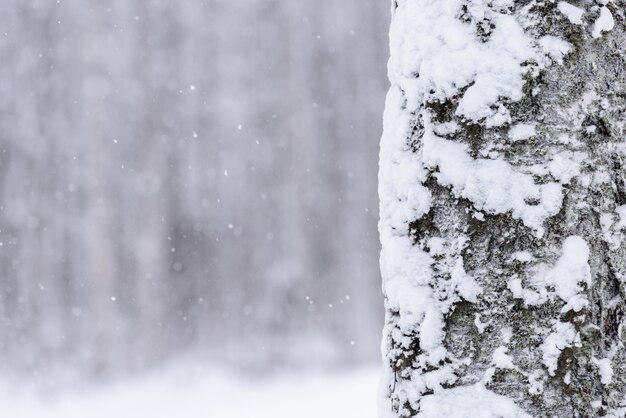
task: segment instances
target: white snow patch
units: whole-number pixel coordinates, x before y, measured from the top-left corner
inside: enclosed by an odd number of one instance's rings
[[[531,416],[524,411],[509,398],[495,393],[485,388],[483,384],[478,383],[472,385],[456,387],[448,390],[443,390],[432,395],[424,396],[421,401],[421,411],[419,415],[420,418],[465,418],[469,417],[476,418],[531,418]]]
[[[517,277],[511,277],[508,283],[508,288],[513,294],[514,298],[523,299],[527,306],[542,304],[549,300],[554,300],[554,294],[566,303],[560,311],[564,313],[570,310],[578,312],[588,305],[588,301],[579,283],[584,283],[591,287],[591,271],[588,263],[589,255],[589,249],[584,239],[579,236],[570,236],[564,240],[561,255],[553,267],[542,265],[538,266],[538,270],[532,279],[533,289],[523,288],[521,279]],[[553,287],[554,293],[547,289]]]
[[[389,63],[389,77],[392,84],[400,86],[407,93],[407,111],[414,111],[426,99],[443,101],[456,95],[460,89],[469,86],[459,101],[457,115],[476,121],[486,118],[486,126],[498,126],[511,120],[508,110],[496,105],[501,98],[517,101],[522,98],[523,75],[526,71],[520,64],[526,61],[533,60],[542,64],[546,63],[544,57],[531,38],[526,34],[514,15],[492,12],[487,8],[474,7],[473,11],[491,19],[495,27],[486,43],[476,37],[475,26],[462,22],[457,15],[463,4],[462,0],[439,0],[435,1],[411,1],[399,2],[390,30],[390,45],[392,53]]]
[[[571,382],[571,370],[567,370],[563,378],[563,382],[567,385],[569,385]]]
[[[520,123],[515,125],[510,128],[509,133],[509,138],[513,141],[517,141],[526,140],[536,135],[536,131],[535,124],[524,124]]]
[[[381,164],[379,174],[379,190],[381,218],[381,231],[387,227],[387,232],[393,230],[395,235],[404,236],[408,233],[408,224],[409,220],[417,219],[429,211],[431,196],[430,191],[421,184],[426,178],[426,172],[422,166],[414,161],[414,156],[406,142],[406,134],[409,129],[410,116],[400,110],[403,103],[403,95],[399,88],[392,88],[388,91],[383,119],[384,132],[381,141],[380,158]],[[383,242],[384,237],[380,237]]]
[[[592,360],[599,370],[600,375],[602,384],[607,385],[612,382],[613,375],[613,371],[610,359],[606,358],[600,359],[593,358]]]
[[[582,25],[583,23],[582,17],[584,13],[584,10],[571,4],[564,1],[558,2],[558,10],[573,24],[577,24]]]
[[[544,373],[538,369],[527,375],[529,383],[529,387],[528,389],[529,393],[534,394],[539,394],[543,393],[544,389],[544,380],[543,382]]]
[[[531,289],[523,288],[521,279],[517,278],[513,278],[508,281],[507,287],[512,293],[514,298],[523,300],[526,306],[531,306],[538,305],[545,302],[546,298],[539,293]]]
[[[490,322],[481,322],[481,318],[480,320],[481,315],[478,313],[476,313],[475,316],[474,323],[480,335],[481,334],[485,331],[485,330],[487,326],[488,326]]]
[[[582,158],[580,155],[565,151],[553,156],[548,166],[550,174],[562,184],[568,184],[572,179],[580,174],[580,161]]]
[[[509,344],[513,336],[513,331],[511,327],[503,327],[500,332],[501,336],[503,342]]]
[[[562,351],[566,348],[571,347],[579,347],[581,344],[580,337],[574,326],[569,323],[554,321],[554,332],[547,336],[541,346],[543,363],[548,369],[549,375],[554,376],[558,365],[558,360]]]
[[[441,313],[428,286],[428,281],[432,274],[432,259],[429,255],[413,245],[408,238],[393,236],[380,236],[384,241],[381,252],[381,273],[386,279],[383,286],[389,309],[397,310],[400,314],[400,321],[399,326],[407,331],[412,329],[423,321],[428,311],[431,316],[439,317]]]
[[[612,249],[619,247],[621,240],[618,234],[613,234],[613,226],[615,217],[613,213],[607,212],[603,212],[600,216],[600,224],[603,234],[603,238],[607,243],[611,244]]]
[[[622,229],[626,228],[626,205],[621,205],[616,208],[616,211],[619,216],[619,220],[617,224],[617,229]]]
[[[590,288],[591,284],[591,276],[590,267],[588,263],[589,255],[589,249],[587,244],[583,238],[579,236],[570,236],[564,240],[561,256],[554,267],[544,275],[540,275],[535,279],[540,283],[547,285],[554,285],[555,293],[567,304],[562,308],[562,312],[566,312],[571,309],[578,312],[588,304],[588,300],[581,292],[582,290],[579,283],[586,283]]]
[[[513,254],[513,258],[518,261],[526,263],[530,262],[534,260],[534,258],[530,252],[528,251],[518,251]]]
[[[432,237],[428,240],[429,254],[432,256],[436,256],[444,254],[445,250],[445,241],[443,238],[437,237]]]
[[[495,367],[502,369],[516,369],[515,365],[513,364],[513,360],[511,356],[507,354],[508,349],[503,346],[499,346],[494,352],[492,356],[492,360]]]
[[[457,132],[459,129],[459,125],[455,122],[446,122],[448,123],[443,123],[437,124],[434,128],[434,132],[438,135],[443,136],[451,134]]]
[[[570,52],[572,48],[570,44],[562,39],[551,35],[547,35],[542,37],[539,41],[540,44],[546,54],[558,63],[562,64],[564,56]]]
[[[478,294],[482,293],[482,289],[473,277],[467,274],[464,268],[462,258],[459,257],[456,262],[452,271],[450,280],[454,285],[456,290],[461,297],[470,302],[476,302]]]
[[[479,221],[485,221],[485,217],[484,214],[478,211],[474,212],[473,212],[472,216]]]
[[[531,175],[517,171],[513,166],[503,160],[475,159],[471,157],[465,144],[443,139],[431,133],[426,133],[423,138],[424,147],[423,156],[426,165],[440,170],[435,175],[440,184],[450,186],[457,196],[469,199],[477,209],[493,213],[505,213],[510,211],[513,217],[522,220],[526,226],[533,228],[540,234],[544,231],[542,225],[545,219],[558,213],[562,202],[562,191],[559,183],[535,184]],[[529,200],[537,200],[539,204],[529,204]]]
[[[612,13],[606,6],[602,6],[600,10],[600,15],[596,21],[593,26],[592,33],[592,38],[600,38],[603,32],[611,31],[614,27],[614,19]]]

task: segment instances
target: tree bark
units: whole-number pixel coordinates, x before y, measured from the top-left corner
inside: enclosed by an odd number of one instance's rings
[[[626,175],[625,118],[626,106],[626,2],[619,0],[557,2],[543,1],[396,0],[392,2],[390,77],[391,87],[387,97],[379,172],[381,259],[386,316],[382,348],[384,363],[379,416],[384,417],[557,417],[624,416],[626,412],[626,365],[622,326],[626,285]]]

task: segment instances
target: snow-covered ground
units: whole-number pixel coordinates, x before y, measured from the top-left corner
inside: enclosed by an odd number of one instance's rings
[[[2,417],[21,418],[227,418],[376,418],[377,367],[370,367],[341,372],[292,374],[262,379],[241,378],[224,372],[202,373],[189,373],[178,370],[155,373],[149,376],[102,388],[84,390],[47,398],[4,384],[0,385],[0,411]]]

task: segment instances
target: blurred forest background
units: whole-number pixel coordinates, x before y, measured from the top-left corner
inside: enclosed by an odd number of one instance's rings
[[[386,80],[388,1],[355,0],[1,0],[0,7],[0,374],[112,377],[147,369],[173,357],[192,354],[206,361],[254,372],[282,367],[329,366],[378,361],[383,308],[379,281],[377,219],[377,159]]]

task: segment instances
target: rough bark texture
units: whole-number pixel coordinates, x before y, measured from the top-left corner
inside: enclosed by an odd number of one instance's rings
[[[383,147],[397,140],[392,151],[381,151],[381,206],[382,268],[387,310],[383,344],[385,371],[382,387],[381,417],[439,416],[428,402],[458,388],[480,386],[491,394],[503,395],[520,409],[492,414],[497,416],[570,417],[626,416],[626,364],[623,328],[624,302],[626,298],[626,169],[626,52],[626,2],[570,1],[583,12],[580,23],[555,1],[441,1],[461,8],[448,10],[465,25],[475,26],[474,35],[487,45],[498,21],[488,14],[514,16],[528,37],[537,42],[548,34],[570,44],[567,53],[548,64],[523,62],[521,97],[500,97],[491,107],[503,105],[511,116],[502,123],[490,123],[488,117],[475,120],[458,113],[459,102],[475,80],[457,85],[458,92],[441,97],[427,91],[411,107],[410,86],[420,89],[420,68],[414,68],[414,84],[393,75],[394,43],[390,66],[391,92],[387,110],[401,116],[387,117]],[[513,208],[505,210],[476,198],[467,188],[446,180],[442,160],[424,157],[432,132],[449,143],[462,144],[475,163],[484,160],[503,161],[516,172],[530,175],[534,184],[560,186],[560,205],[534,224]],[[443,327],[437,344],[422,342],[430,313],[405,303],[415,289],[440,308]],[[428,188],[426,209],[417,210],[409,192],[398,187],[397,172],[413,163],[419,185]],[[482,288],[476,297],[465,297],[455,276],[460,258],[465,280],[472,278]],[[393,1],[393,25],[408,8],[433,7],[433,1]],[[614,26],[593,37],[600,16],[609,10]],[[407,263],[408,257],[428,257],[427,267],[405,269],[393,263]],[[523,124],[532,125],[531,133],[515,139],[514,127]],[[527,207],[546,205],[541,194],[535,198],[524,196]],[[396,246],[404,238],[412,243],[403,259]],[[562,287],[571,274],[575,291],[567,293]],[[404,202],[411,208],[400,215],[391,212]],[[454,122],[456,130],[436,129]],[[581,264],[581,276],[569,266]],[[401,71],[406,75],[411,64],[405,64]],[[474,13],[477,6],[488,13]],[[394,193],[387,192],[394,180]],[[570,251],[577,244],[582,251]]]

